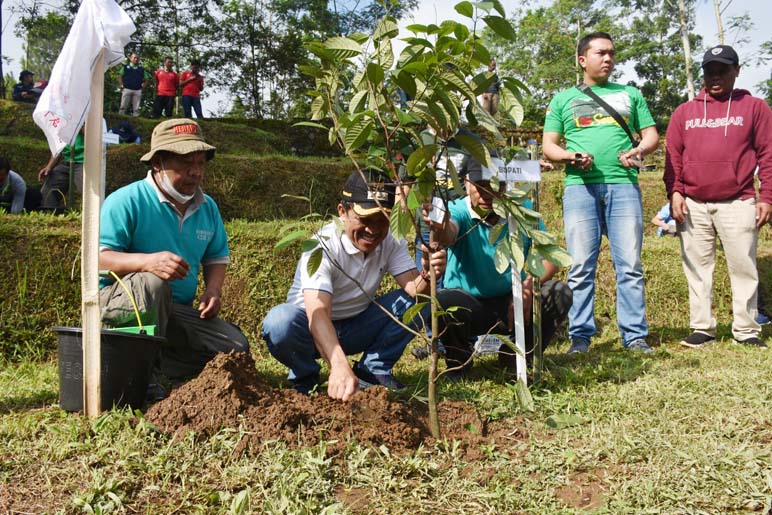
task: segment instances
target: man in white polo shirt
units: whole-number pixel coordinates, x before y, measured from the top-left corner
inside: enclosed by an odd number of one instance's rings
[[[376,171],[353,172],[345,184],[338,207],[342,232],[334,221],[323,227],[316,236],[322,248],[321,264],[311,275],[307,268],[314,251],[305,252],[299,262],[286,303],[274,307],[263,321],[262,334],[272,355],[290,369],[289,378],[299,392],[307,394],[320,384],[318,358],[322,358],[329,364],[328,396],[346,401],[361,387],[378,384],[393,389],[405,388],[392,375],[391,370],[414,335],[391,318],[401,319],[403,314],[414,302],[416,295],[429,292],[429,265],[433,266],[438,276],[445,268],[445,250],[434,252],[422,260],[422,271],[418,271],[407,249],[407,241],[397,241],[389,232],[389,213],[394,204],[394,185]],[[402,289],[374,298],[386,272],[393,276]],[[363,352],[361,360],[352,368],[346,356]]]

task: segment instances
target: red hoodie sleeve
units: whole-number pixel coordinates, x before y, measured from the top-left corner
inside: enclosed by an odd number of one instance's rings
[[[666,134],[666,151],[665,170],[663,178],[667,193],[668,198],[671,198],[673,192],[678,192],[684,195],[683,178],[683,168],[682,164],[684,144],[683,138],[684,122],[680,105],[674,112],[669,122]]]
[[[767,103],[760,99],[756,99],[757,108],[754,114],[754,139],[753,143],[756,154],[759,169],[758,176],[760,183],[759,201],[762,202],[772,204],[772,110]]]

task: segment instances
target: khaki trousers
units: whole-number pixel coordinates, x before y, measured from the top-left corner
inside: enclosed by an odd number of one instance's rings
[[[237,326],[219,318],[201,319],[198,310],[186,305],[172,303],[171,291],[167,282],[150,273],[130,273],[122,278],[135,300],[143,325],[156,325],[156,335],[166,337],[167,341],[161,348],[160,361],[156,366],[156,372],[160,372],[175,383],[196,376],[218,352],[249,352],[248,340]],[[137,322],[131,301],[123,288],[116,282],[100,291],[100,303],[102,307],[102,322],[112,327],[136,326]]]
[[[720,238],[726,258],[732,292],[732,304],[733,318],[732,331],[734,339],[740,341],[759,336],[761,327],[756,323],[758,275],[756,265],[757,238],[758,234],[755,226],[756,204],[755,199],[738,200],[719,202],[701,202],[686,197],[687,213],[684,224],[679,224],[678,229],[681,243],[683,268],[689,286],[690,329],[715,337],[716,320],[712,313],[712,295],[716,248],[716,235]]]

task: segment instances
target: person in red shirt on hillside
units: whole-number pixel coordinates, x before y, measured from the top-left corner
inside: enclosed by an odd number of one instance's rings
[[[168,56],[164,58],[164,68],[156,70],[155,75],[156,85],[157,89],[152,114],[154,118],[160,117],[163,112],[167,118],[172,116],[174,109],[175,98],[179,84],[179,76],[173,69],[173,59]]]
[[[191,60],[190,67],[181,74],[180,81],[183,108],[185,117],[192,118],[192,110],[195,110],[196,117],[200,119],[203,118],[201,105],[200,94],[204,87],[204,76],[200,74],[200,61],[196,60]]]
[[[671,210],[681,242],[683,267],[689,288],[690,327],[693,332],[680,343],[696,349],[716,339],[716,320],[711,311],[711,302],[717,238],[722,242],[732,290],[733,336],[736,343],[763,348],[768,346],[761,339],[761,328],[756,321],[758,280],[756,257],[758,232],[772,215],[772,110],[763,100],[752,97],[748,91],[733,87],[740,70],[738,55],[731,46],[719,45],[708,50],[703,57],[704,89],[692,100],[681,104],[672,115],[667,131],[665,185],[671,200]],[[757,197],[753,174],[757,168],[760,185]]]

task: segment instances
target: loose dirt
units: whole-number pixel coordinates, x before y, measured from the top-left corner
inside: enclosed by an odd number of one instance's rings
[[[192,430],[205,438],[225,427],[243,427],[245,434],[238,450],[259,450],[265,442],[280,440],[293,447],[314,445],[323,439],[340,450],[353,440],[363,444],[378,447],[385,445],[392,453],[410,453],[422,444],[433,445],[428,426],[427,408],[423,405],[415,405],[396,399],[383,387],[373,387],[356,393],[349,402],[334,401],[324,393],[306,397],[290,389],[275,389],[258,378],[252,357],[247,354],[221,354],[211,361],[198,377],[174,390],[167,399],[153,405],[146,413],[146,418],[162,431],[179,437]],[[441,403],[439,409],[444,439],[460,441],[473,459],[479,445],[487,440],[489,427],[468,403],[447,401]]]

